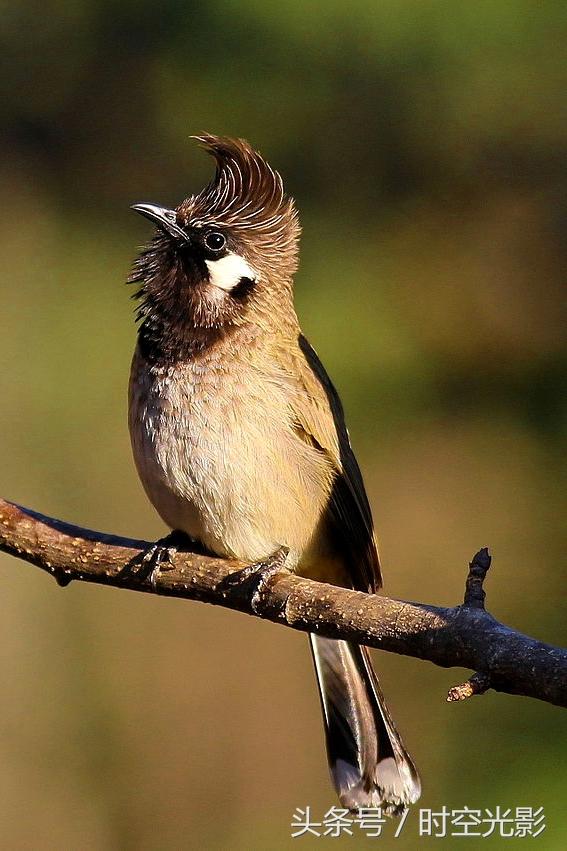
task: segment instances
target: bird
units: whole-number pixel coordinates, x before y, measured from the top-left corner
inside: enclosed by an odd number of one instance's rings
[[[173,534],[183,534],[216,556],[287,570],[331,584],[376,593],[383,584],[371,510],[360,470],[350,443],[341,401],[317,354],[301,331],[294,305],[294,276],[298,266],[300,227],[296,203],[285,191],[281,175],[246,140],[206,133],[193,137],[214,159],[215,173],[207,186],[172,209],[152,203],[136,203],[132,209],[152,222],[155,233],[134,262],[128,281],[136,285],[138,331],[129,384],[129,427],[135,465],[148,498]],[[346,641],[309,634],[323,716],[330,773],[341,805],[350,811],[379,806],[387,815],[400,815],[421,796],[420,777],[394,723],[366,648]]]

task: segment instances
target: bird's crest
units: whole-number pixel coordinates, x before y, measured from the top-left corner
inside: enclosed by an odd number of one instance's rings
[[[282,178],[247,141],[208,134],[193,136],[216,161],[216,172],[210,183],[197,195],[190,198],[180,207],[180,212],[185,213],[193,226],[223,225],[238,230],[252,231],[260,242],[264,236],[272,240],[286,242],[288,238],[297,238],[299,227],[293,200],[285,196]]]

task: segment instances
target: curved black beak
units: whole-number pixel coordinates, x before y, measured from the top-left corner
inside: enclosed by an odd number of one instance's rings
[[[131,205],[131,209],[137,212],[151,221],[173,238],[181,240],[185,242],[189,241],[189,237],[181,227],[177,224],[175,211],[156,205],[145,203]]]

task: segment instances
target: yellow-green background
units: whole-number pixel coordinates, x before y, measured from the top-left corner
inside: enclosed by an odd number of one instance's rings
[[[130,262],[151,229],[127,209],[136,200],[175,204],[208,180],[212,165],[187,139],[202,130],[248,137],[280,169],[300,208],[304,230],[296,299],[303,326],[340,389],[374,510],[389,595],[441,604],[460,602],[468,559],[482,545],[491,545],[495,561],[487,585],[489,609],[501,620],[554,644],[565,640],[565,575],[562,565],[561,453],[566,421],[562,396],[567,166],[567,5],[553,0],[370,0],[280,1],[23,0],[1,4],[0,282],[0,491],[4,496],[86,526],[152,539],[165,531],[142,493],[131,460],[126,424],[126,385],[135,332],[126,280]],[[0,848],[4,849],[284,849],[292,847],[359,847],[360,839],[290,840],[291,813],[308,803],[319,817],[335,802],[327,776],[318,703],[305,636],[204,605],[76,584],[65,590],[25,564],[3,556],[0,561]],[[468,673],[377,653],[386,691],[423,776],[424,808],[545,805],[548,829],[538,840],[467,839],[466,847],[566,847],[566,722],[559,708],[493,692],[462,705],[446,705],[445,691]],[[401,838],[372,841],[399,850],[420,848],[414,814]]]

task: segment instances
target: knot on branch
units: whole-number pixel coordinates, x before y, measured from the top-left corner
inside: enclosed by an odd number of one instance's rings
[[[483,583],[491,564],[491,556],[488,548],[484,547],[476,553],[469,565],[469,572],[467,578],[464,599],[464,605],[471,608],[484,609],[484,606],[486,594],[483,588]]]

